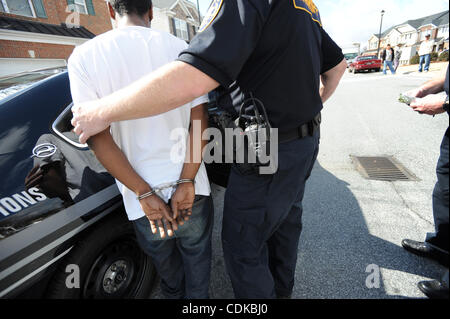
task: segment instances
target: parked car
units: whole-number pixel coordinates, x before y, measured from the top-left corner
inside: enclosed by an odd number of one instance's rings
[[[0,79],[0,118],[2,122],[0,130],[0,247],[0,298],[33,298],[37,297],[60,298],[148,298],[155,282],[156,274],[151,258],[139,248],[132,225],[127,219],[121,196],[111,175],[106,171],[86,145],[80,144],[70,125],[72,104],[67,70],[54,70],[24,73],[18,78]],[[214,179],[219,184],[226,186],[226,173],[218,171]]]
[[[344,56],[346,60],[347,64],[347,69],[353,61],[358,55],[358,53],[345,53]]]
[[[372,72],[373,71],[377,72],[381,71],[382,63],[383,62],[374,55],[368,55],[366,56],[360,56],[356,57],[350,65],[349,68],[349,72],[352,73],[352,72],[356,74],[356,73],[364,71]]]

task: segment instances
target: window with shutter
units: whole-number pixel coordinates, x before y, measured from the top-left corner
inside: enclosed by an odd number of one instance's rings
[[[172,26],[172,34],[176,36],[177,36],[176,29],[175,20],[174,18],[170,18]]]
[[[42,0],[33,0],[33,3],[35,11],[37,17],[42,18],[47,18],[47,16],[44,5],[43,4]]]
[[[31,5],[31,0],[2,0],[2,6],[4,11],[8,13],[25,16],[31,17],[35,17],[32,4]]]
[[[95,14],[93,7],[92,0],[67,0],[67,3],[70,10],[76,12],[84,14],[90,14],[91,10],[93,13],[92,15],[96,15]],[[92,8],[90,10],[89,4]]]
[[[95,11],[93,3],[93,0],[85,0],[87,9],[89,15],[95,16]]]
[[[69,9],[73,11],[74,11],[74,0],[67,0],[67,4]]]
[[[187,22],[180,19],[174,18],[174,24],[176,32],[176,36],[186,41],[189,41],[189,35]]]

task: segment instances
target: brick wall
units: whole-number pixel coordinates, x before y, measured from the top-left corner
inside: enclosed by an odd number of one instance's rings
[[[95,11],[95,16],[84,14],[80,14],[80,24],[96,35],[100,34],[112,29],[111,21],[105,0],[93,0],[93,3]],[[59,25],[66,22],[67,17],[72,13],[70,12],[66,12],[67,8],[67,0],[43,0],[44,7],[48,18],[47,19],[41,18],[35,18],[16,15],[1,12],[0,15],[8,16],[20,19]]]
[[[73,51],[74,45],[39,43],[22,41],[19,37],[17,41],[5,40],[0,40],[0,58],[5,59],[11,59],[9,63],[13,63],[14,59],[24,58],[32,60],[33,59],[62,59],[67,60]],[[113,29],[105,0],[93,0],[95,15],[79,14],[80,20],[80,24],[93,33],[97,35]],[[43,0],[44,7],[48,18],[35,18],[16,15],[1,12],[0,15],[17,18],[22,20],[37,21],[50,24],[59,25],[66,22],[67,16],[75,14],[71,12],[66,12],[67,8],[67,0]],[[30,55],[29,51],[34,51],[34,57]],[[73,20],[68,22],[73,24]]]
[[[31,58],[28,50],[33,50],[35,55],[34,58],[39,58],[44,59],[48,58],[53,59],[63,59],[67,60],[71,54],[75,46],[54,44],[41,43],[18,41],[0,40],[0,58]]]

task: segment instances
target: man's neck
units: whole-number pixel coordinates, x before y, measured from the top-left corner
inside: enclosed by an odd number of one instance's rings
[[[122,28],[130,26],[138,26],[150,28],[150,22],[149,20],[142,17],[134,16],[130,15],[126,15],[117,19],[117,26],[118,28]]]

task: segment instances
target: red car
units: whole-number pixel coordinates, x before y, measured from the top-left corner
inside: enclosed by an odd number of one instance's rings
[[[357,73],[359,72],[366,71],[371,72],[373,69],[376,73],[377,72],[381,71],[382,63],[383,62],[374,55],[369,55],[367,56],[359,56],[355,58],[352,62],[349,67],[349,72]]]

